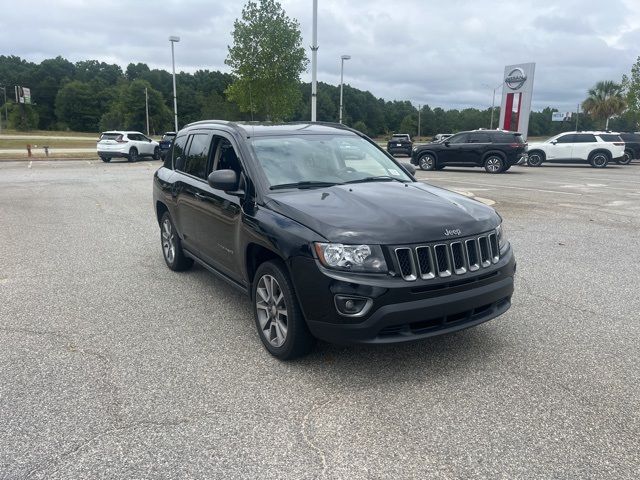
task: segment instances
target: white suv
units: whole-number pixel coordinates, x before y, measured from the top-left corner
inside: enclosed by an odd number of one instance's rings
[[[136,131],[108,131],[102,133],[97,143],[97,152],[99,157],[105,162],[110,162],[111,158],[118,157],[127,158],[129,162],[136,162],[140,157],[149,156],[156,160],[160,159],[160,152],[159,143]]]
[[[601,136],[606,132],[565,132],[549,139],[544,142],[535,142],[529,143],[528,152],[528,166],[539,166],[544,162],[578,163],[587,161],[593,168],[604,168],[611,161],[620,161],[624,158],[625,144],[619,137],[614,141],[608,141]]]

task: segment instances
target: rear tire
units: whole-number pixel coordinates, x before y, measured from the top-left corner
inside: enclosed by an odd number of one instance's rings
[[[193,264],[193,260],[185,256],[181,245],[181,241],[170,216],[169,212],[165,212],[162,216],[160,221],[161,237],[161,243],[165,262],[170,269],[176,271],[183,271],[191,268]]]
[[[590,155],[589,162],[593,168],[602,168],[606,167],[609,161],[609,156],[605,153],[601,152],[597,152]]]
[[[502,157],[495,155],[490,155],[485,159],[484,166],[486,172],[493,174],[502,173],[505,167],[505,163]]]
[[[436,167],[436,161],[435,157],[431,154],[430,153],[426,153],[419,157],[419,158],[418,162],[421,169],[426,171],[430,171],[435,169]]]
[[[159,147],[157,147],[154,149],[153,158],[155,160],[159,160],[161,159]]]
[[[528,155],[528,157],[527,162],[528,166],[535,167],[540,167],[544,160],[544,155],[540,152],[533,152]]]
[[[311,351],[316,341],[310,332],[294,293],[293,285],[285,266],[279,261],[267,261],[260,265],[256,272],[252,286],[252,297],[256,327],[260,338],[266,349],[275,357],[281,360],[288,360],[305,355]]]
[[[138,152],[136,148],[131,148],[129,152],[128,159],[129,162],[136,162],[138,159]]]
[[[110,157],[100,157],[103,162],[108,163],[112,160],[111,159]]]

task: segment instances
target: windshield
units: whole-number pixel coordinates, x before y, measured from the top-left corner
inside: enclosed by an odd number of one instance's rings
[[[412,181],[410,177],[395,163],[376,147],[360,137],[339,135],[290,135],[292,136],[256,137],[251,142],[254,152],[272,188],[279,186],[301,187],[324,186],[328,185],[372,181]]]

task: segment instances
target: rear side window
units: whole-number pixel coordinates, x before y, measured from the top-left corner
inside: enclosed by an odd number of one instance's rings
[[[196,177],[204,179],[206,176],[206,172],[209,153],[209,149],[211,141],[211,137],[206,134],[197,134],[192,135],[190,144],[183,171]]]
[[[619,142],[622,140],[621,139],[619,135],[609,134],[599,134],[600,138],[606,142]]]
[[[484,133],[472,133],[468,135],[468,139],[467,142],[470,143],[490,143],[490,139],[488,134]]]
[[[627,134],[622,134],[620,135],[623,140],[629,142],[639,142],[640,140],[640,135],[629,133],[625,133]]]
[[[188,137],[185,135],[179,137],[173,142],[172,155],[167,157],[170,163],[168,168],[174,168],[177,170],[183,170],[184,166],[184,158],[186,142]]]
[[[597,142],[597,140],[593,134],[577,134],[576,133],[574,142],[577,143],[592,143]]]
[[[467,142],[468,134],[464,133],[464,134],[455,135],[447,139],[452,144],[466,143]]]

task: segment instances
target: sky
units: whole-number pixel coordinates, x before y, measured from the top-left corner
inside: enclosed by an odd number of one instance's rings
[[[340,83],[340,55],[347,54],[353,58],[345,62],[344,82],[386,100],[408,100],[415,104],[446,108],[488,108],[492,101],[493,89],[502,83],[505,64],[536,62],[532,108],[537,111],[547,106],[571,112],[586,96],[587,90],[600,80],[620,80],[640,55],[640,0],[526,0],[508,1],[474,0],[366,0],[318,0],[318,80],[336,85]],[[162,2],[143,0],[47,0],[27,0],[19,5],[2,9],[0,55],[16,55],[35,63],[59,55],[72,61],[93,59],[121,65],[142,62],[153,68],[171,69],[169,35],[178,35],[182,39],[176,46],[176,70],[193,72],[198,69],[230,71],[224,63],[235,19],[240,17],[244,1],[206,0],[166,0]],[[280,0],[287,15],[298,20],[309,58],[312,34],[312,0]],[[302,80],[311,81],[310,67]],[[495,103],[500,104],[499,88]]]

